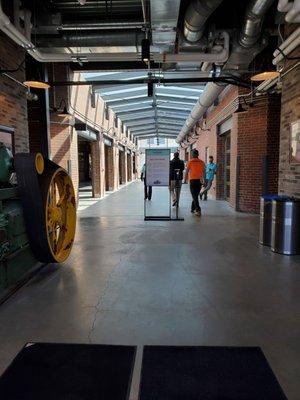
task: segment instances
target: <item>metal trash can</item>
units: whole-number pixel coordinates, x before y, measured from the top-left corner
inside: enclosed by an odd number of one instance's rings
[[[270,246],[271,244],[271,237],[272,215],[272,200],[277,196],[275,195],[265,195],[261,197],[260,202],[260,224],[259,239],[259,243],[266,246]]]
[[[290,197],[283,195],[272,194],[274,195],[265,195],[261,197],[260,204],[260,226],[259,239],[259,243],[266,246],[271,246],[271,239],[272,217],[272,200],[280,200],[285,201],[290,199]]]
[[[271,241],[271,250],[274,252],[287,255],[293,255],[300,254],[300,199],[295,199],[291,198],[287,199],[282,198],[272,199],[272,218]]]

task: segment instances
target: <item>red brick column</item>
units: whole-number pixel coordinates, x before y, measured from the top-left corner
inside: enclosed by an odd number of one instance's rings
[[[79,179],[78,166],[78,147],[77,134],[75,129],[68,125],[63,125],[59,123],[55,123],[51,122],[51,157],[53,161],[68,171],[72,179],[76,193],[78,192]]]
[[[119,156],[117,146],[114,142],[111,146],[106,146],[105,153],[106,160],[105,161],[105,167],[107,170],[106,177],[107,175],[107,186],[108,190],[112,191],[117,189],[119,186],[118,182],[119,178],[118,163],[118,158]]]
[[[132,181],[132,177],[133,173],[132,168],[132,156],[131,154],[127,154],[127,177],[128,181]]]
[[[100,140],[97,140],[91,143],[92,172],[92,185],[93,197],[100,197],[102,196],[102,192],[101,171],[101,144]]]
[[[282,78],[282,92],[281,115],[280,140],[280,154],[279,177],[279,192],[283,194],[300,198],[300,163],[291,163],[290,157],[291,147],[290,137],[291,131],[291,123],[300,119],[300,65],[291,71]],[[298,62],[297,60],[286,60],[284,63],[284,73]],[[288,57],[300,57],[300,48],[299,45]],[[297,25],[292,23],[287,30],[287,35],[291,34],[292,30],[296,29]]]
[[[271,98],[265,98],[255,103],[253,107],[250,107],[247,113],[238,114],[238,126],[237,155],[240,156],[240,172],[238,182],[239,191],[238,208],[241,211],[254,212],[259,212],[259,201],[260,197],[263,193],[264,165],[264,159],[268,164],[268,169],[266,172],[266,178],[268,185],[267,189],[268,193],[277,193],[279,152],[280,102],[280,97],[276,96]]]

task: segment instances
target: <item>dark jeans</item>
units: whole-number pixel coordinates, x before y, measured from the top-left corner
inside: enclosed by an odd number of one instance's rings
[[[211,187],[213,182],[213,180],[205,180],[205,183],[204,188],[201,193],[201,197],[204,196],[204,200],[207,200],[207,194]]]
[[[145,199],[151,200],[152,194],[152,186],[146,186],[145,184],[144,189],[144,195]]]
[[[200,211],[201,209],[199,203],[199,196],[201,188],[201,181],[197,179],[192,179],[194,180],[190,180],[190,189],[192,196],[193,200],[191,206],[191,211]]]

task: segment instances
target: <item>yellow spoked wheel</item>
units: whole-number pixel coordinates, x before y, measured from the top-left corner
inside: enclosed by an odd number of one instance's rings
[[[61,168],[56,169],[51,178],[48,188],[45,213],[46,219],[46,225],[49,248],[56,262],[62,262],[66,260],[70,253],[74,241],[76,225],[76,206],[74,189],[70,176]]]

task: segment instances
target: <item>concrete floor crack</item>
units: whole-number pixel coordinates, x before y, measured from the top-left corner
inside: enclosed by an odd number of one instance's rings
[[[92,324],[88,334],[88,342],[92,344],[92,336],[95,330],[97,318],[102,309],[101,305],[104,298],[109,288],[111,279],[117,268],[123,262],[130,257],[134,250],[134,248],[132,248],[129,252],[122,256],[121,256],[119,260],[114,267],[111,273],[108,275],[106,284],[102,292],[100,295],[96,304],[93,308],[95,309],[95,312],[93,318]]]

